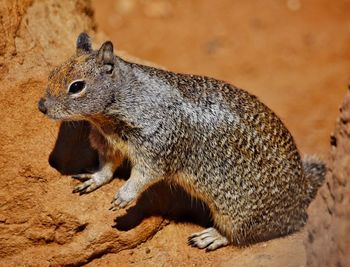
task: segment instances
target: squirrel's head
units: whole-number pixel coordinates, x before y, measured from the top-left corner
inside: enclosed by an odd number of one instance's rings
[[[48,84],[45,96],[41,98],[38,104],[38,109],[52,119],[61,120],[88,120],[92,116],[99,116],[113,100],[113,91],[111,87],[111,83],[118,84],[119,76],[119,69],[117,66],[118,59],[113,52],[113,44],[109,41],[105,42],[98,51],[93,50],[91,44],[89,36],[85,33],[81,33],[77,38],[76,47],[76,53],[68,60],[53,70],[50,74],[48,80]]]

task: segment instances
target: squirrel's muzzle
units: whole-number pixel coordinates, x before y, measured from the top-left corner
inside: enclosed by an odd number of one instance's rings
[[[41,98],[38,103],[38,109],[44,114],[48,113],[47,112],[47,109],[45,105],[45,99],[43,98]]]

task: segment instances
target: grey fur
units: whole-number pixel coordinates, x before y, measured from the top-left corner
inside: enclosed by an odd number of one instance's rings
[[[313,164],[303,163],[292,136],[278,117],[254,96],[243,90],[222,81],[202,76],[181,74],[127,62],[113,54],[113,45],[107,41],[97,52],[93,51],[85,55],[77,54],[51,73],[46,95],[43,101],[50,118],[62,120],[88,120],[93,126],[91,137],[92,144],[99,150],[105,164],[114,163],[112,170],[121,162],[120,158],[128,157],[132,163],[131,177],[118,191],[113,200],[112,209],[125,207],[135,200],[144,190],[161,179],[166,179],[182,186],[192,195],[198,197],[207,203],[212,213],[216,229],[203,232],[205,239],[209,234],[211,242],[205,242],[197,236],[190,238],[190,244],[203,248],[214,249],[229,243],[241,245],[288,234],[298,230],[305,224],[307,217],[306,209],[324,178],[324,171],[314,171]],[[75,79],[83,79],[86,83],[86,91],[77,97],[67,94],[67,85]],[[94,182],[88,182],[80,187],[82,191]],[[94,189],[103,184],[92,185]],[[105,177],[101,181],[110,181]]]

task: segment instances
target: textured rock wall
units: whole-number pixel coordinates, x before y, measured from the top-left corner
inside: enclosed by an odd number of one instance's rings
[[[308,266],[350,266],[350,94],[348,93],[343,102],[340,109],[340,115],[337,120],[335,130],[331,137],[331,149],[328,161],[329,169],[324,186],[320,190],[316,199],[310,206],[310,218],[307,227],[307,240],[305,241],[307,252],[307,260]]]

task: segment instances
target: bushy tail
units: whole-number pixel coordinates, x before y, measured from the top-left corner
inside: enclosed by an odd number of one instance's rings
[[[323,183],[325,179],[326,171],[326,166],[324,162],[315,156],[306,156],[303,160],[303,166],[305,175],[308,183],[307,194],[307,200],[309,204],[315,197],[317,193],[318,189]]]

